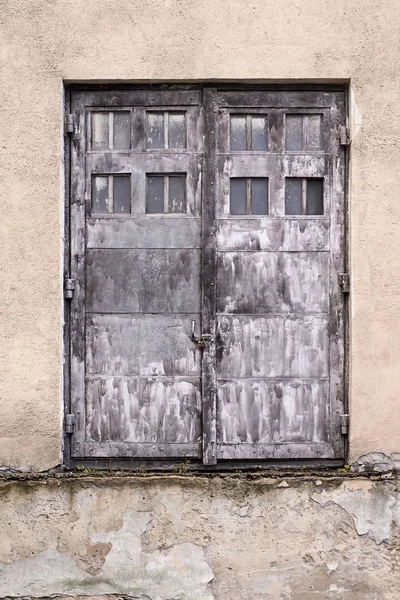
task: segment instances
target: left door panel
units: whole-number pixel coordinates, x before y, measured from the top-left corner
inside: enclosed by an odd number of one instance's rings
[[[202,416],[200,374],[200,351],[191,339],[192,320],[200,331],[201,192],[202,147],[200,98],[199,91],[138,91],[105,93],[77,92],[72,93],[72,110],[76,127],[72,141],[71,170],[71,247],[70,270],[76,289],[71,308],[71,409],[76,417],[76,428],[72,441],[72,458],[201,458]]]

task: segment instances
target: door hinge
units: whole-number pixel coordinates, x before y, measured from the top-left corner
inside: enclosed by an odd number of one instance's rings
[[[349,414],[342,414],[340,418],[341,424],[341,431],[342,435],[348,435],[349,431]]]
[[[68,434],[73,434],[75,431],[76,420],[74,414],[67,414],[65,417],[65,433]]]
[[[344,126],[340,126],[339,130],[340,144],[342,146],[349,146],[350,144],[350,131],[348,126],[342,125]]]
[[[64,297],[67,299],[72,299],[74,295],[75,289],[75,280],[66,278],[64,282]]]
[[[74,118],[73,114],[66,114],[65,117],[64,123],[64,127],[65,135],[70,135],[74,133],[75,127]]]
[[[339,285],[341,290],[343,294],[347,294],[350,293],[350,278],[349,273],[339,273]]]

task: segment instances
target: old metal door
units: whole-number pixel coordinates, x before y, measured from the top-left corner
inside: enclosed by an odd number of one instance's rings
[[[200,299],[200,226],[202,141],[199,92],[137,92],[73,93],[72,112],[77,127],[72,139],[71,276],[77,283],[72,305],[71,404],[77,421],[72,443],[72,456],[77,457],[127,457],[134,458],[201,457],[200,349],[191,340],[192,321],[199,327]]]
[[[343,438],[340,431],[340,415],[343,409],[343,330],[342,299],[337,275],[343,268],[343,240],[344,208],[342,152],[339,133],[344,117],[343,94],[309,93],[228,92],[219,94],[217,224],[217,263],[218,267],[217,310],[217,363],[218,397],[217,459],[282,459],[343,457]]]
[[[102,92],[72,91],[71,109],[74,126],[71,144],[71,227],[70,278],[75,281],[75,294],[71,301],[71,366],[70,411],[77,421],[70,446],[73,459],[193,459],[211,465],[219,461],[265,459],[342,459],[345,453],[339,418],[343,411],[343,309],[338,277],[344,266],[343,244],[344,228],[343,151],[338,140],[344,117],[344,93],[225,91],[209,88],[202,90],[145,90]]]

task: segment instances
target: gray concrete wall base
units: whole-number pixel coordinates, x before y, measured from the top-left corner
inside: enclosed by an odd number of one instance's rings
[[[310,600],[317,599],[398,600],[400,593],[398,570],[400,566],[400,495],[396,479],[374,481],[363,477],[248,477],[240,475],[207,477],[149,475],[141,477],[58,477],[0,482],[0,598],[106,598],[113,597],[146,600]]]

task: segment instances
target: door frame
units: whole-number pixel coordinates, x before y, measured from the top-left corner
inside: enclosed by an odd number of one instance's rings
[[[70,469],[78,466],[102,469],[134,470],[138,469],[172,471],[178,463],[184,471],[217,471],[275,469],[298,469],[306,466],[312,468],[335,468],[344,464],[348,455],[348,439],[344,437],[345,459],[254,460],[225,461],[213,465],[216,452],[216,395],[215,344],[210,344],[202,360],[202,384],[207,392],[204,396],[208,399],[203,406],[203,420],[211,419],[214,427],[203,427],[203,455],[209,464],[193,460],[188,461],[176,459],[166,460],[119,458],[107,459],[72,459],[71,454],[70,416],[71,408],[71,304],[64,292],[63,363],[63,469]],[[215,169],[211,165],[215,164],[216,143],[215,136],[217,120],[214,108],[217,91],[283,91],[344,92],[346,121],[348,123],[349,99],[349,85],[340,83],[336,84],[253,84],[249,82],[236,83],[219,81],[203,83],[175,83],[171,80],[170,85],[174,88],[203,90],[204,123],[214,132],[213,138],[204,149],[202,205],[203,211],[203,256],[211,260],[202,260],[202,277],[204,282],[214,283],[216,275],[215,247],[214,242],[215,204],[204,200],[216,196]],[[70,276],[71,246],[71,137],[66,117],[64,121],[64,229],[63,282]],[[117,85],[111,84],[79,84],[69,83],[64,90],[64,115],[70,114],[72,92],[103,92],[166,89],[166,83]],[[348,273],[349,265],[349,146],[343,148],[343,176],[344,192],[343,254],[344,271]],[[343,388],[344,412],[348,414],[349,374],[349,297],[347,293],[342,297],[343,317],[343,342],[344,348],[343,371]],[[202,333],[215,332],[216,294],[215,285],[203,285],[202,312]]]

